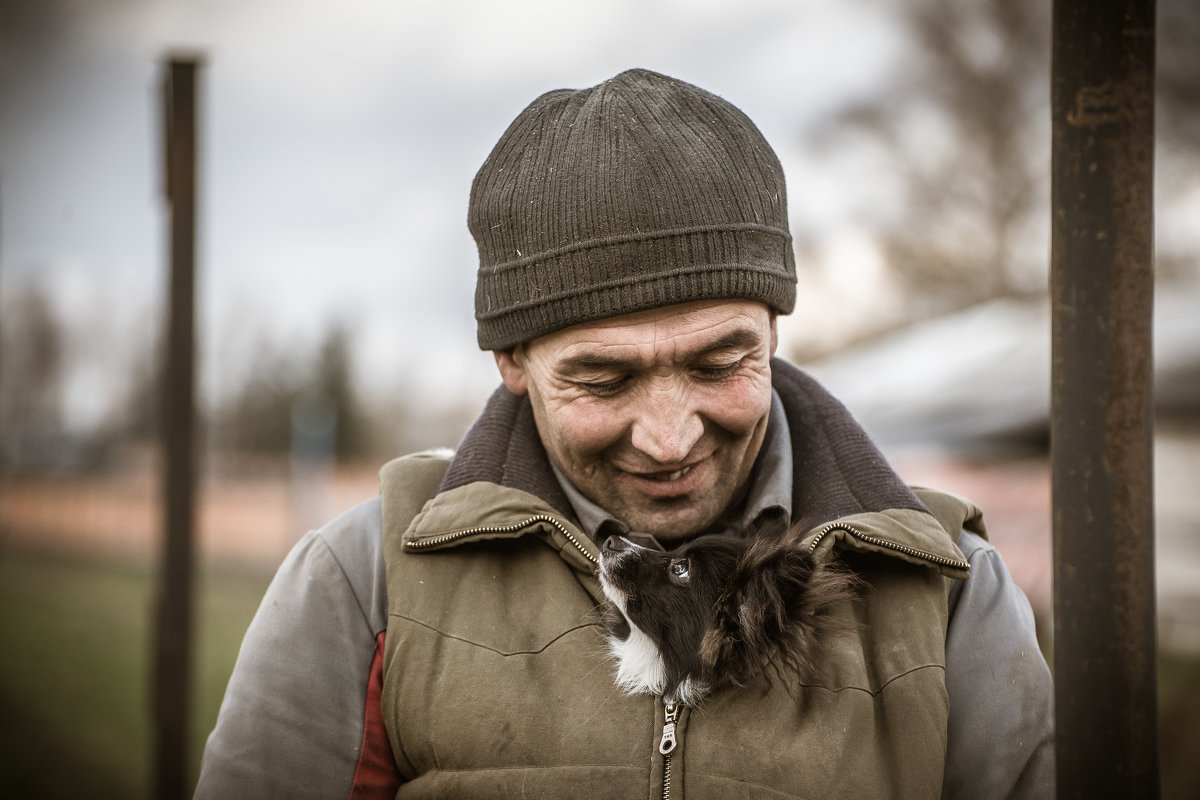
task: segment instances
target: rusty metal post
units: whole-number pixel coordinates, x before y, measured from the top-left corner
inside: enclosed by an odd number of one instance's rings
[[[170,264],[167,337],[162,390],[162,440],[164,456],[164,532],[157,611],[154,700],[154,796],[163,800],[180,800],[188,795],[187,751],[190,716],[193,609],[193,538],[195,515],[196,459],[195,455],[194,318],[197,116],[197,59],[174,58],[169,61],[163,84],[166,199],[169,212]]]
[[[1159,796],[1157,737],[1152,451],[1153,175],[1155,0],[1055,0],[1053,18],[1052,110],[1053,120],[1051,300],[1053,317],[1052,446],[1057,767],[1059,798],[1154,798]]]

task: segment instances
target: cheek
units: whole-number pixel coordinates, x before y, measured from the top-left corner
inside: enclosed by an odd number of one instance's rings
[[[703,414],[715,424],[732,433],[745,434],[753,431],[769,412],[771,401],[771,388],[769,380],[755,377],[701,390]]]
[[[568,458],[599,453],[605,450],[623,438],[626,426],[622,416],[611,407],[601,403],[582,400],[569,403],[556,408],[547,408],[541,425],[544,434],[548,433],[560,455]]]

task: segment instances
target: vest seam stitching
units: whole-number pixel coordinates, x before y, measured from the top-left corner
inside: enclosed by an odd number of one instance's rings
[[[428,630],[444,638],[462,642],[488,651],[504,657],[523,655],[535,655],[540,654],[561,639],[572,633],[585,629],[599,627],[594,623],[584,623],[571,628],[564,631],[537,649],[529,650],[504,651],[470,639],[444,632],[431,625],[401,613],[389,612],[389,618],[393,617],[405,620]]]
[[[861,692],[876,697],[880,695],[893,683],[903,678],[918,672],[929,669],[945,670],[945,664],[930,663],[913,667],[903,672],[893,676],[874,690],[865,687],[855,686],[845,686],[837,689],[816,685],[807,685],[801,684],[802,688],[819,689],[835,695],[847,691]]]
[[[364,624],[364,628],[371,632],[372,639],[379,633],[372,630],[370,615],[349,574],[334,550],[321,532],[315,534],[314,539],[320,543],[324,551],[336,566],[346,587],[354,598]]]

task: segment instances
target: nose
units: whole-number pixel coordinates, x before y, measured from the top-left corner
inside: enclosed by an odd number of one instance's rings
[[[619,552],[630,548],[631,543],[623,537],[618,535],[610,535],[604,542],[602,546],[602,551],[607,552]]]
[[[659,397],[647,406],[634,422],[631,431],[631,445],[657,463],[668,465],[676,465],[684,461],[703,434],[704,426],[699,414],[677,397]]]

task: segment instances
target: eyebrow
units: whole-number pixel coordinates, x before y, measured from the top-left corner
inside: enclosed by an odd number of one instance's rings
[[[724,350],[750,350],[762,344],[762,339],[754,329],[739,328],[728,333],[716,340],[694,350],[682,353],[681,361],[693,361],[706,355]],[[635,363],[630,359],[603,355],[596,353],[587,352],[563,357],[557,364],[559,370],[567,373],[594,370],[619,369],[628,369]]]

